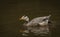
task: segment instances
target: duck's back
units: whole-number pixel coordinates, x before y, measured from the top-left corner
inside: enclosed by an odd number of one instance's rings
[[[27,23],[27,26],[34,25],[39,23],[43,21],[44,17],[38,17],[31,20],[31,21]]]

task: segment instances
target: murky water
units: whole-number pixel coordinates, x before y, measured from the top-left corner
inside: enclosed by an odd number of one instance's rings
[[[56,0],[52,1],[51,0],[49,1],[42,1],[38,0],[32,1],[33,0],[28,1],[24,1],[14,0],[8,0],[10,1],[6,0],[4,1],[2,1],[1,4],[1,15],[0,13],[1,20],[1,24],[0,22],[1,28],[0,26],[1,29],[0,34],[1,32],[1,37],[22,37],[24,36],[20,36],[20,35],[19,31],[22,24],[22,22],[20,25],[19,17],[24,16],[22,15],[26,15],[30,17],[30,20],[34,18],[34,17],[43,16],[51,14],[52,15],[51,19],[54,24],[55,27],[53,31],[51,36],[49,37],[60,37],[60,22],[59,24],[60,20],[60,2],[58,1],[54,1]],[[31,35],[28,37],[41,37],[39,36],[35,36]],[[46,37],[47,37],[47,36],[46,35]]]

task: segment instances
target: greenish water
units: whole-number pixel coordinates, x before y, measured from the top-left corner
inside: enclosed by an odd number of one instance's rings
[[[1,28],[0,33],[1,33],[1,37],[19,37],[17,36],[21,37],[23,36],[20,36],[19,32],[20,28],[20,24],[21,25],[19,20],[19,16],[20,17],[24,15],[26,15],[30,17],[30,20],[35,17],[48,15],[51,14],[52,16],[51,15],[51,20],[52,20],[55,26],[55,30],[53,31],[51,36],[49,37],[60,37],[60,22],[59,24],[60,20],[60,2],[58,1],[53,0],[52,2],[52,0],[48,1],[43,0],[45,1],[39,0],[34,0],[36,1],[29,0],[31,1],[26,1],[12,0],[4,0],[6,1],[1,1],[1,7],[0,5],[1,9],[1,14],[0,15],[1,19],[0,17],[1,21],[1,24],[0,22],[1,27],[0,28]],[[34,36],[30,35],[32,36],[29,37],[36,37]],[[38,35],[38,37],[39,37],[39,36]]]

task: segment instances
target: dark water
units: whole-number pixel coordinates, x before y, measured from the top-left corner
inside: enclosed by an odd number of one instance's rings
[[[35,1],[31,0],[27,1],[28,0],[24,1],[26,0],[1,0],[0,3],[0,10],[1,8],[0,13],[0,20],[1,18],[0,23],[1,21],[0,26],[0,30],[1,28],[0,33],[1,36],[0,37],[19,37],[17,36],[21,37],[23,36],[20,36],[19,32],[20,26],[21,25],[19,19],[18,21],[19,17],[20,17],[24,15],[26,15],[30,17],[30,20],[35,17],[39,16],[43,16],[51,14],[52,16],[51,15],[51,20],[52,20],[55,26],[55,27],[54,31],[53,31],[51,36],[49,37],[60,37],[60,1],[56,0],[48,0],[50,1],[42,0],[33,0]],[[34,36],[30,35],[32,36],[29,37],[36,37]],[[38,35],[38,37],[39,37],[39,36]]]

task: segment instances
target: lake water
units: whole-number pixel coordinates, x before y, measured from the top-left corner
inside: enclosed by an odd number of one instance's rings
[[[22,0],[24,1],[20,0],[7,0],[3,1],[5,0],[1,1],[1,7],[0,5],[1,9],[1,14],[0,15],[1,19],[0,17],[1,21],[1,24],[0,22],[1,27],[0,28],[1,28],[0,33],[1,33],[1,37],[23,37],[19,35],[21,34],[19,32],[20,28],[20,24],[21,25],[19,20],[19,16],[20,17],[24,15],[26,15],[30,17],[30,20],[36,17],[49,15],[49,14],[53,15],[51,17],[51,19],[53,22],[55,26],[55,27],[54,31],[53,31],[51,36],[49,37],[60,37],[60,1],[54,1],[56,0],[51,1],[53,0],[47,1],[43,0],[45,1],[39,0],[34,0],[36,1],[30,0],[29,1],[27,0],[28,1]],[[32,35],[30,36],[28,37],[36,37]],[[39,37],[38,35],[37,37]]]

